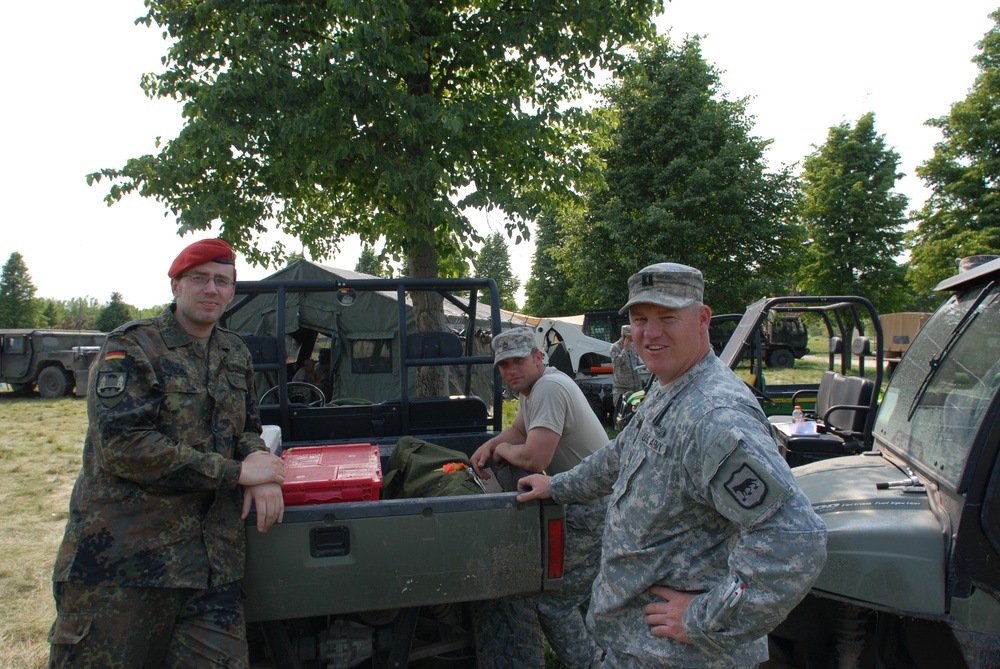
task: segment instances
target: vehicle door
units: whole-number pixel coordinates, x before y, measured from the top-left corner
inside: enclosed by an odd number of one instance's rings
[[[0,377],[7,382],[15,382],[28,374],[30,369],[31,353],[30,336],[21,334],[9,334],[0,337]]]

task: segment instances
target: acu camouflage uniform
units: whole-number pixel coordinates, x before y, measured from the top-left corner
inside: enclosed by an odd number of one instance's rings
[[[619,340],[611,345],[610,354],[612,359],[613,375],[613,398],[616,404],[621,400],[623,394],[634,392],[642,387],[642,380],[637,368],[642,362],[637,353],[634,344],[629,345],[627,349]]]
[[[87,634],[100,638],[99,619],[119,615],[119,638],[146,634],[132,610],[120,611],[121,603],[146,597],[133,589],[159,589],[148,597],[160,597],[166,588],[181,592],[175,605],[190,612],[202,607],[217,611],[209,615],[224,634],[236,634],[246,655],[245,633],[237,583],[244,570],[244,525],[242,519],[242,490],[238,485],[242,460],[252,452],[266,450],[262,440],[249,352],[238,335],[216,327],[205,345],[186,333],[169,309],[154,319],[126,324],[110,334],[91,371],[88,404],[89,427],[84,446],[82,468],[73,490],[65,535],[55,563],[54,577],[58,616],[50,635],[54,664],[89,664],[79,653],[87,653]],[[235,613],[231,604],[216,605],[224,598],[235,599]],[[94,655],[95,666],[110,666]]]
[[[588,621],[615,666],[726,667],[757,664],[767,658],[766,636],[808,592],[826,559],[826,530],[776,449],[765,416],[743,383],[712,352],[672,383],[649,392],[636,417],[612,444],[592,455],[575,468],[551,479],[552,498],[562,503],[592,499],[610,493],[600,573],[594,585]],[[641,608],[659,599],[646,591],[652,584],[700,594],[692,601],[682,621],[691,644],[653,636]]]

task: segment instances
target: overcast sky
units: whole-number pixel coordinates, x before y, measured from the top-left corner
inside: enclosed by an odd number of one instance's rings
[[[166,270],[174,256],[191,241],[211,235],[178,237],[173,219],[160,204],[133,196],[109,209],[103,202],[106,186],[88,187],[84,176],[103,167],[119,167],[129,158],[155,152],[155,137],[173,138],[182,126],[178,105],[146,99],[138,85],[143,72],[158,71],[165,46],[158,29],[133,24],[144,9],[142,0],[58,0],[46,3],[5,3],[0,12],[0,41],[5,127],[0,143],[3,159],[0,193],[5,204],[0,265],[15,251],[23,255],[38,296],[64,300],[86,296],[105,303],[116,290],[132,306],[148,307],[171,300]],[[997,8],[996,1],[858,0],[824,3],[801,0],[672,0],[657,24],[678,39],[689,33],[703,35],[703,56],[721,70],[723,87],[730,98],[750,96],[749,112],[756,117],[755,135],[774,141],[768,157],[772,165],[796,163],[825,141],[829,127],[845,121],[852,123],[869,110],[876,113],[876,129],[900,155],[903,178],[896,186],[917,208],[927,195],[914,169],[931,155],[940,133],[923,125],[928,118],[947,115],[952,103],[964,98],[978,71],[971,62],[979,41],[992,24],[988,14]],[[528,278],[533,247],[529,244],[511,249],[512,266],[523,284]],[[360,247],[353,245],[327,264],[353,269]],[[240,278],[261,278],[274,271],[240,265]]]

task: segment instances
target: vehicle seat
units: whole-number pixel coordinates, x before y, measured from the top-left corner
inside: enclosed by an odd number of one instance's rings
[[[415,359],[445,358],[460,357],[464,354],[461,339],[451,331],[429,331],[429,332],[408,333],[406,341],[406,354],[408,358]]]
[[[816,421],[817,430],[815,434],[803,434],[789,435],[780,430],[776,431],[781,452],[791,467],[832,457],[859,453],[867,448],[864,432],[873,397],[874,385],[873,380],[855,376],[846,376],[830,370],[823,374],[816,397],[815,412],[806,417]],[[796,404],[799,393],[792,396],[792,405]]]
[[[242,337],[250,353],[255,370],[259,369],[265,365],[275,365],[279,362],[278,349],[278,343],[276,338],[272,336],[243,334]]]
[[[284,363],[279,360],[278,347],[278,341],[276,337],[264,335],[240,334],[250,353],[255,374],[258,394],[258,399],[266,391],[278,383],[278,373],[284,371],[285,367]],[[261,420],[265,424],[280,425],[280,412],[277,404],[259,408]]]

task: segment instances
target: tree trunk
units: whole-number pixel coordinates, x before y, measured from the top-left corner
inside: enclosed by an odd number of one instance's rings
[[[443,307],[443,297],[438,293],[423,291],[416,291],[410,294],[413,305],[418,332],[438,332],[447,330]],[[438,273],[438,265],[435,247],[432,240],[420,240],[411,245],[409,256],[410,278],[436,278]],[[419,397],[448,396],[447,367],[416,367],[415,386],[415,395]]]

